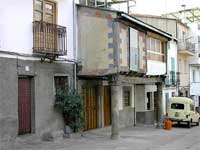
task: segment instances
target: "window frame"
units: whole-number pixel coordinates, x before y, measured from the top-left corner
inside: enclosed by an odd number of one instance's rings
[[[123,108],[131,107],[132,103],[132,87],[130,86],[123,86],[122,89],[122,98],[123,102],[122,100],[123,104]],[[125,103],[125,99],[124,95],[125,97],[125,92],[128,92],[126,91],[130,92],[129,95],[129,101],[127,106]]]
[[[70,76],[67,74],[55,74],[53,77],[53,91],[54,95],[58,94],[56,92],[56,88],[55,77],[66,77],[67,78],[68,86],[67,88],[69,92],[70,87],[71,83],[70,85]]]
[[[48,22],[44,19],[45,17],[45,6],[46,2],[48,4],[49,3],[50,5],[50,3],[54,5],[53,10],[54,8],[53,17],[53,23],[51,24],[56,24],[57,22],[57,10],[58,4],[57,6],[57,1],[51,0],[33,0],[33,21],[37,21],[35,18],[35,11],[38,11],[35,6],[35,2],[37,1],[41,1],[42,3],[42,11],[39,11],[42,13],[42,17],[41,21],[44,22]]]
[[[162,51],[163,46],[162,45],[162,41],[158,39],[151,37],[147,37],[147,43],[146,41],[147,47],[147,49],[148,59],[156,61],[164,62],[164,58],[165,54],[163,50]],[[161,60],[156,60],[155,56],[156,57],[161,57]],[[150,58],[150,57],[154,57],[155,58]],[[157,46],[158,44],[159,46]],[[156,48],[158,47],[158,49]],[[153,41],[155,42],[152,42]]]
[[[180,110],[184,110],[185,108],[185,104],[179,103],[172,103],[170,107],[172,108],[170,109]],[[184,107],[180,108],[177,109],[177,107],[175,108],[172,107],[172,105],[180,105]]]

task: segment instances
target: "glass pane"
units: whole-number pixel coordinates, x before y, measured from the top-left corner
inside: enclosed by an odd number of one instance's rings
[[[34,14],[34,20],[38,21],[42,21],[42,13],[37,11],[35,11]]]
[[[53,13],[53,6],[49,4],[45,4],[45,9],[46,13],[54,14]]]
[[[49,23],[53,23],[53,16],[48,14],[46,14],[45,17],[45,21]]]
[[[150,50],[150,38],[147,38],[147,50]]]
[[[172,105],[171,103],[171,108],[174,109],[184,109],[184,104],[177,103],[173,103]]]
[[[155,51],[155,39],[151,38],[151,49],[149,50],[154,51]]]
[[[36,10],[38,10],[42,11],[42,2],[38,0],[35,1],[35,6]]]
[[[158,40],[156,40],[156,50],[157,52],[161,52],[161,50],[160,41]]]

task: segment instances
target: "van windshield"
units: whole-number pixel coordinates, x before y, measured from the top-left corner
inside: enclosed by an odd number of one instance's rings
[[[171,109],[184,109],[184,104],[176,103],[172,103],[171,105]]]

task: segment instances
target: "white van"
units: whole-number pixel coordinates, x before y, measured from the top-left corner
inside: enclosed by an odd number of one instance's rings
[[[179,124],[181,122],[187,122],[188,129],[189,128],[191,127],[191,123],[196,123],[197,126],[199,126],[200,117],[199,113],[196,112],[195,109],[193,100],[185,97],[173,97],[169,99],[167,115],[169,119],[173,122],[177,122]]]

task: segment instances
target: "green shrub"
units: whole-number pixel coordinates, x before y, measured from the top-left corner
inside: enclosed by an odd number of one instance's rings
[[[77,90],[70,90],[67,92],[62,90],[58,90],[57,95],[56,93],[55,103],[54,105],[55,109],[63,115],[63,117],[65,124],[66,125],[70,126],[71,129],[75,132],[76,132],[80,129],[83,128],[83,123],[84,125],[83,118],[83,101],[81,96],[78,92]]]

